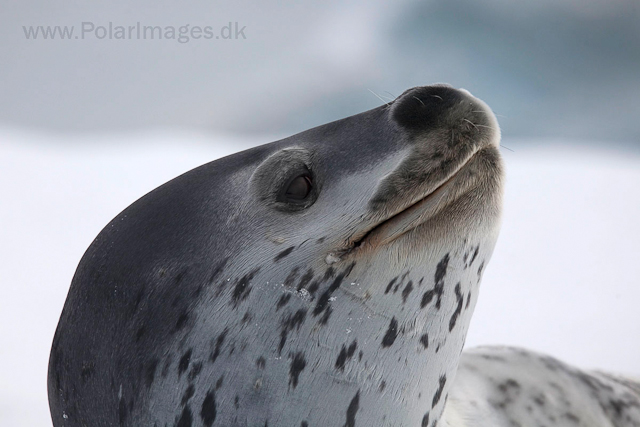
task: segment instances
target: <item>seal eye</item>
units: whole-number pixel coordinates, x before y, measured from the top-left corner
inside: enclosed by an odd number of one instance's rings
[[[287,213],[303,211],[312,206],[316,201],[322,186],[323,179],[313,171],[313,164],[311,153],[298,147],[291,147],[279,151],[271,155],[258,166],[252,175],[250,181],[251,192],[268,207]]]
[[[307,174],[303,174],[296,177],[290,181],[285,193],[286,199],[297,200],[303,200],[311,193],[312,187],[312,183],[311,176]]]

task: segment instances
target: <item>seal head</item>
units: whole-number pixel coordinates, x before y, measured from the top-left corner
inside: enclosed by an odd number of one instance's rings
[[[87,250],[76,271],[53,342],[49,368],[49,400],[54,426],[368,426],[433,425],[440,417],[459,360],[483,269],[490,257],[498,233],[502,190],[498,124],[488,107],[465,91],[439,85],[410,89],[389,104],[203,165],[169,182],[138,200],[109,223]]]

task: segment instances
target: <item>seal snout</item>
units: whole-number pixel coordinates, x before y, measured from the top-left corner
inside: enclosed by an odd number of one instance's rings
[[[413,88],[406,91],[400,96],[395,101],[392,108],[392,117],[399,124],[407,129],[424,130],[431,128],[440,126],[450,119],[451,112],[459,103],[464,102],[467,97],[463,92],[446,85],[435,85],[431,86]]]
[[[498,149],[500,132],[494,115],[486,104],[463,89],[456,89],[446,84],[409,89],[396,99],[390,109],[390,116],[406,136],[406,155],[393,171],[380,180],[376,192],[368,203],[374,227],[368,229],[364,237],[370,242],[388,242],[426,222],[446,209],[453,213],[466,202],[453,203],[464,197],[469,198],[471,204],[487,206],[494,203],[493,195],[500,192],[499,185],[487,185],[499,182],[502,174]],[[448,220],[432,221],[432,227],[444,227]],[[467,217],[472,214],[463,212],[458,218]],[[441,218],[455,218],[454,214]]]
[[[456,89],[448,85],[433,85],[413,88],[406,91],[395,100],[392,106],[392,117],[394,121],[408,131],[414,133],[421,133],[428,131],[442,129],[462,129],[470,127],[482,134],[489,143],[499,141],[499,130],[496,118],[486,104],[472,95],[466,89]]]

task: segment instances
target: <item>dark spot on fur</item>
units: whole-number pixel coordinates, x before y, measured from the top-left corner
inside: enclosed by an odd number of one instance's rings
[[[487,360],[491,360],[501,362],[506,362],[506,360],[504,357],[490,354],[481,354],[480,357]]]
[[[491,402],[493,405],[503,409],[505,408],[515,400],[520,392],[521,387],[519,383],[513,379],[509,379],[497,385],[497,389],[501,392],[502,397],[500,401],[495,402]]]
[[[274,262],[277,262],[289,255],[295,248],[296,247],[292,246],[288,248],[277,254],[274,259]]]
[[[226,264],[228,260],[228,258],[226,258],[218,264],[215,268],[211,275],[209,277],[209,284],[212,284],[217,277],[219,276]]]
[[[202,370],[203,364],[202,362],[195,362],[197,363],[193,363],[190,371],[188,375],[189,381],[191,382],[195,380]]]
[[[359,390],[351,401],[347,409],[346,416],[346,422],[344,427],[355,427],[355,422],[356,414],[359,408]]]
[[[478,254],[479,250],[479,245],[477,245],[474,250],[473,254],[468,264],[468,266],[471,266],[475,260]]]
[[[298,291],[306,287],[313,278],[313,270],[309,269],[301,279],[297,287]]]
[[[289,383],[294,389],[298,386],[299,376],[306,366],[306,361],[304,357],[304,353],[300,352],[295,353],[297,354],[290,353],[290,358],[292,358],[289,375],[290,376]]]
[[[181,402],[183,406],[192,398],[195,392],[195,388],[193,384],[190,384],[185,391]]]
[[[574,414],[570,412],[567,412],[562,416],[573,423],[577,424],[580,423],[580,418],[578,417]]]
[[[357,342],[354,340],[348,348],[343,344],[340,352],[337,358],[335,365],[336,369],[344,371],[344,367],[346,362],[353,357],[354,354],[357,347]]]
[[[185,327],[186,324],[189,318],[189,315],[187,311],[184,311],[178,318],[176,322],[175,329],[177,331],[178,331]]]
[[[242,323],[244,324],[249,323],[252,319],[252,315],[250,311],[248,309],[243,316],[241,320]]]
[[[291,297],[291,295],[290,293],[286,293],[281,296],[276,305],[276,311],[285,306],[289,301]]]
[[[483,260],[478,269],[477,273],[478,279],[480,279],[485,263],[485,261]]]
[[[406,301],[410,293],[412,292],[413,288],[413,282],[411,281],[409,281],[405,287],[402,292],[402,296],[403,304],[407,302]]]
[[[140,340],[144,335],[146,333],[146,329],[144,325],[137,330],[135,337],[135,341],[136,343],[140,341]]]
[[[281,337],[280,342],[278,348],[278,354],[280,354],[285,344],[288,337],[289,332],[295,329],[299,330],[300,326],[304,323],[307,313],[307,309],[298,309],[294,314],[290,314],[283,318],[281,322]]]
[[[308,427],[308,423],[306,421],[302,421],[300,427]]]
[[[429,419],[429,412],[427,412],[423,417],[421,423],[421,427],[428,427]]]
[[[331,306],[328,306],[325,310],[322,317],[319,319],[318,323],[323,326],[326,325],[331,315],[333,310],[332,310]]]
[[[180,359],[178,366],[178,373],[180,377],[187,369],[190,363],[191,358],[192,354],[192,349],[188,349],[183,355]]]
[[[341,273],[336,277],[332,283],[320,296],[313,311],[313,316],[316,317],[324,311],[328,309],[329,305],[329,300],[332,294],[338,289],[342,282],[345,277],[349,275],[356,263],[352,263]],[[329,277],[329,270],[327,270],[327,274],[325,274],[325,278]]]
[[[503,393],[508,393],[510,389],[520,389],[520,384],[516,381],[513,379],[509,379],[505,381],[505,382],[498,385],[498,389]]]
[[[446,383],[446,377],[447,376],[443,375],[439,378],[439,385],[433,397],[432,404],[432,409],[437,405],[440,400],[444,387]]]
[[[461,292],[460,283],[458,283],[455,288],[455,294],[457,303],[456,308],[450,319],[449,324],[449,331],[451,332],[455,326],[458,318],[462,310],[463,304],[463,296]]]
[[[386,386],[386,381],[382,380],[379,386],[379,389],[378,387],[379,392],[383,392],[385,390]]]
[[[266,366],[266,362],[265,358],[261,356],[256,360],[256,364],[257,368],[263,370]]]
[[[152,384],[154,380],[155,376],[156,369],[159,362],[157,358],[153,358],[147,366],[145,372],[145,384],[148,389]]]
[[[177,274],[176,275],[174,279],[175,284],[177,285],[181,283],[183,279],[186,274],[186,270],[182,270]]]
[[[446,275],[446,270],[448,266],[449,258],[448,252],[437,265],[436,270],[434,277],[435,284],[433,289],[424,293],[421,302],[421,308],[423,308],[432,301],[433,297],[435,296],[437,297],[436,304],[436,308],[440,310],[442,297],[444,290],[444,278]]]
[[[425,349],[427,349],[429,345],[428,335],[429,334],[425,333],[420,337],[420,342]]]
[[[202,406],[200,414],[202,420],[205,427],[211,427],[215,421],[217,412],[216,405],[215,394],[213,390],[210,390],[206,395],[204,400]]]
[[[315,297],[315,294],[318,289],[321,282],[320,280],[314,280],[309,286],[307,290],[309,290],[308,291],[312,297]]]
[[[296,267],[291,271],[287,277],[284,282],[284,285],[288,288],[292,288],[297,277],[299,269]]]
[[[239,397],[237,394],[234,399],[234,406],[236,410],[239,409],[240,405],[239,404]]]
[[[172,359],[171,355],[168,355],[165,361],[161,374],[162,378],[166,378],[169,372],[169,369],[171,365],[172,361]]]
[[[84,362],[82,363],[81,374],[81,379],[83,383],[87,383],[86,382],[95,372],[95,364],[92,362]]]
[[[329,267],[325,272],[323,279],[323,281],[326,281],[335,276],[335,270],[333,267]]]
[[[216,382],[215,387],[216,390],[218,390],[222,387],[224,380],[224,375],[221,375]]]
[[[390,347],[395,341],[397,337],[398,331],[398,325],[397,320],[393,317],[385,334],[382,341],[382,348]]]
[[[423,308],[427,305],[432,301],[434,295],[434,291],[432,290],[426,291],[423,295],[420,306]]]
[[[387,294],[390,292],[393,286],[398,278],[397,276],[391,280],[388,284],[386,288],[384,293]]]
[[[210,356],[210,360],[212,363],[215,362],[221,351],[221,349],[229,329],[225,329],[217,338],[216,340],[214,349]]]
[[[250,281],[251,281],[260,268],[256,268],[251,272],[242,277],[236,284],[232,296],[232,303],[235,309],[243,301],[246,299],[251,291]]]

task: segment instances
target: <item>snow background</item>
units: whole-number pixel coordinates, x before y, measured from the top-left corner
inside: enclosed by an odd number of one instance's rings
[[[503,151],[508,175],[502,232],[491,262],[485,270],[481,293],[467,341],[467,346],[490,344],[518,345],[548,353],[578,366],[620,372],[640,376],[640,222],[640,153],[611,144],[589,144],[564,141],[525,141],[503,140]],[[46,389],[47,364],[51,342],[72,276],[84,251],[104,226],[125,207],[150,190],[185,171],[222,156],[277,139],[278,136],[254,138],[208,133],[164,131],[114,134],[91,137],[92,144],[79,144],[90,137],[72,137],[0,128],[0,160],[2,164],[0,184],[0,282],[3,289],[0,308],[0,427],[50,426]]]

